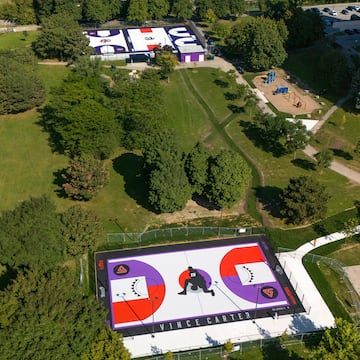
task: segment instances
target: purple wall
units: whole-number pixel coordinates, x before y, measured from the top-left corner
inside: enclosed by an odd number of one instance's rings
[[[201,54],[202,56],[203,54],[203,61],[205,57],[205,53],[203,52],[200,53],[188,53],[184,54],[180,53],[180,62],[186,62],[186,56],[188,56],[190,57],[190,61],[187,62],[198,62]]]

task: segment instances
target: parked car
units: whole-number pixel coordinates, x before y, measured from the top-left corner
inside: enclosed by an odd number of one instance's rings
[[[325,12],[330,13],[331,9],[327,7],[326,7],[322,10]]]
[[[355,34],[360,34],[360,29],[356,28],[354,28],[353,31]]]
[[[314,7],[310,9],[311,11],[319,14],[320,13],[320,9],[315,7]]]
[[[338,15],[336,11],[334,10],[332,10],[328,13],[333,16],[337,16]]]
[[[345,29],[344,32],[349,35],[351,35],[355,33],[350,29]]]
[[[350,11],[356,10],[354,9],[356,8],[352,5],[349,5],[349,7],[348,5],[346,9]]]
[[[360,7],[356,5],[353,6],[354,10],[359,12],[360,11]]]
[[[346,9],[344,9],[340,12],[345,15],[349,14],[349,11]]]

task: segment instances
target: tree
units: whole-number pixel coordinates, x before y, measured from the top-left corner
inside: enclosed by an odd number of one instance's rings
[[[186,159],[185,165],[185,169],[190,183],[192,185],[193,193],[196,193],[200,195],[203,194],[205,187],[207,183],[208,171],[208,162],[210,155],[209,151],[200,143],[197,143],[188,155]]]
[[[195,9],[196,16],[200,19],[204,19],[207,11],[212,5],[212,1],[210,0],[195,0],[194,3],[195,7],[196,11]]]
[[[287,31],[283,22],[277,22],[268,18],[259,17],[255,17],[246,22],[242,22],[234,25],[230,34],[226,39],[226,43],[234,54],[235,55],[245,60],[249,67],[255,70],[266,70],[273,66],[279,66],[283,63],[287,56],[284,46],[287,36]]]
[[[73,61],[84,55],[91,54],[93,49],[89,47],[89,40],[83,33],[82,29],[74,18],[69,14],[57,13],[47,18],[44,18],[41,25],[42,30],[40,34],[33,44],[33,51],[41,58],[57,59],[61,61]]]
[[[311,137],[311,133],[307,130],[305,125],[303,125],[301,121],[297,121],[294,123],[288,122],[286,129],[286,135],[285,148],[288,153],[293,153],[293,157],[295,160],[296,152],[297,150],[304,149],[309,144]]]
[[[351,88],[350,88],[352,96],[357,97],[360,91],[360,68],[358,68],[353,74],[351,82]]]
[[[318,40],[322,38],[325,25],[323,21],[320,16],[316,13],[311,11],[305,11],[300,7],[296,7],[298,8],[293,9],[289,18],[284,20],[286,24],[289,34],[286,44],[288,48],[299,48],[312,45]]]
[[[175,68],[178,63],[178,59],[176,55],[175,55],[170,51],[161,51],[156,54],[156,56],[155,61],[156,65],[160,66],[160,75],[162,79],[168,79],[170,74],[174,71]]]
[[[45,98],[45,88],[38,74],[34,57],[26,50],[24,51],[17,51],[5,52],[0,55],[0,114],[12,114],[26,111],[42,104]]]
[[[318,75],[320,80],[327,84],[328,88],[334,93],[340,95],[346,93],[349,89],[351,82],[351,77],[349,72],[348,61],[347,57],[341,50],[337,49],[330,49],[327,51],[322,53],[322,54],[318,61]]]
[[[354,152],[357,156],[360,156],[360,140],[358,140],[355,147]]]
[[[36,269],[19,271],[16,278],[8,288],[0,292],[0,329],[1,359],[6,360],[47,359],[61,359],[76,360],[81,358],[104,325],[105,311],[101,304],[92,296],[83,295],[76,274],[65,266],[59,266],[46,273],[40,271]]]
[[[185,206],[187,202],[191,197],[191,187],[185,172],[184,163],[184,154],[173,132],[169,130],[164,130],[156,133],[144,143],[143,152],[145,167],[145,171],[147,175],[148,183],[148,198],[149,204],[153,206],[154,210],[158,212],[172,212],[182,210]]]
[[[326,329],[323,335],[319,345],[313,354],[313,359],[330,360],[357,360],[360,353],[360,336],[356,324],[347,321],[338,317],[335,321],[335,327],[333,328]]]
[[[50,132],[52,141],[56,150],[73,156],[92,155],[98,158],[108,158],[113,152],[120,141],[120,130],[115,121],[115,115],[106,98],[94,84],[87,85],[91,80],[78,81],[70,78],[58,88],[53,91],[50,101],[43,111],[43,123],[46,129]]]
[[[237,153],[226,150],[222,150],[214,157],[210,159],[207,185],[205,193],[209,201],[221,207],[229,207],[244,196],[249,184],[251,177],[251,170],[244,159]]]
[[[333,159],[333,155],[331,151],[327,149],[326,149],[319,152],[315,155],[315,158],[317,162],[317,167],[321,170],[329,167],[330,166]]]
[[[330,197],[326,190],[325,186],[320,183],[312,177],[305,176],[301,176],[297,178],[291,178],[287,187],[285,188],[280,196],[281,204],[280,212],[287,220],[289,222],[297,225],[311,222],[322,218],[325,216],[327,209],[327,203]]]
[[[253,114],[256,110],[256,108],[259,102],[259,99],[256,95],[252,90],[251,88],[247,87],[245,98],[246,103],[245,106],[249,111],[249,117],[252,122],[253,118]]]
[[[62,186],[67,196],[75,200],[86,201],[91,199],[108,183],[109,173],[102,161],[91,156],[85,156],[81,157],[76,157],[69,162],[69,166],[65,170],[62,175],[64,182]]]
[[[212,8],[210,8],[205,12],[204,17],[204,19],[205,21],[210,23],[211,24],[215,23],[215,22],[217,19],[216,15]]]
[[[358,218],[349,218],[344,224],[344,228],[343,233],[345,236],[347,240],[347,238],[351,239],[356,235],[358,234],[358,230],[359,220]]]
[[[145,142],[154,138],[159,130],[163,128],[165,122],[166,110],[164,104],[163,88],[161,86],[160,80],[157,72],[152,70],[146,70],[141,73],[140,78],[135,81],[131,81],[127,78],[117,81],[115,85],[111,90],[111,106],[116,116],[116,120],[124,132],[122,139],[122,145],[129,149],[138,149],[143,147]]]
[[[147,20],[149,16],[148,11],[148,0],[130,0],[127,12],[127,20],[131,22],[139,23],[143,23]]]
[[[190,19],[192,16],[192,12],[193,4],[192,0],[174,0],[173,3],[171,12],[174,14],[176,18],[181,19]]]
[[[261,137],[265,143],[272,147],[282,139],[286,137],[288,133],[288,127],[290,126],[290,122],[286,119],[284,115],[280,115],[274,116],[271,114],[266,113],[262,113],[257,115],[257,121],[261,130]]]
[[[33,0],[10,0],[12,1],[2,3],[0,7],[0,14],[1,18],[15,23],[18,25],[23,25],[34,24],[36,21],[35,13],[33,7]]]
[[[148,200],[149,202],[157,212],[164,213],[171,213],[177,211],[183,210],[187,202],[191,197],[191,188],[185,172],[183,162],[177,162],[172,159],[171,155],[167,153],[168,154],[163,154],[161,160],[159,160],[158,165],[155,169],[150,172],[149,177],[149,187]]]
[[[39,267],[48,268],[63,259],[62,226],[54,204],[45,196],[37,198],[32,198],[19,204],[14,210],[3,212],[0,218],[0,263],[5,264],[12,268],[27,267]]]
[[[168,15],[169,9],[169,4],[168,0],[148,0],[148,10],[149,16],[153,19],[161,19]]]
[[[89,252],[93,252],[95,250],[97,241],[98,241],[104,237],[104,233],[101,221],[93,211],[85,209],[78,205],[69,207],[62,215],[61,220],[63,225],[63,239],[66,246],[66,251],[70,256],[77,257]]]
[[[122,339],[122,335],[116,332],[109,329],[102,328],[96,338],[92,341],[90,345],[82,355],[80,360],[130,360],[131,358],[129,351],[125,348]]]
[[[122,5],[118,0],[88,0],[82,3],[84,4],[79,4],[81,9],[82,21],[87,22],[98,23],[102,23],[108,20],[119,16],[121,11]]]
[[[43,20],[49,17],[54,14],[62,13],[64,17],[68,16],[72,17],[77,21],[81,19],[81,15],[83,8],[83,2],[70,0],[34,0],[33,5],[36,15],[37,23],[42,23]],[[101,8],[101,6],[98,7]]]

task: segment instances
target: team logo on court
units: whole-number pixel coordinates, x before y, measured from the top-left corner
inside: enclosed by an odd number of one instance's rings
[[[129,266],[125,264],[120,264],[114,267],[114,271],[115,275],[121,276],[124,275],[128,274],[129,270]]]
[[[261,288],[261,294],[265,297],[269,299],[272,299],[277,297],[278,295],[278,290],[271,286],[266,286]]]

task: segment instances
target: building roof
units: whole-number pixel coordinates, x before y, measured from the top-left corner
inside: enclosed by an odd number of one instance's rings
[[[205,49],[200,45],[190,45],[186,46],[178,46],[178,51],[181,53],[204,53],[205,51]]]

